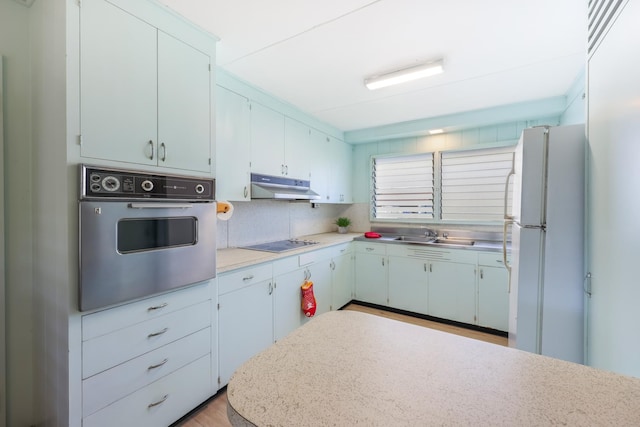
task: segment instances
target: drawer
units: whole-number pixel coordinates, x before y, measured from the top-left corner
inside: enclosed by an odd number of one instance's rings
[[[207,300],[211,298],[211,289],[209,281],[161,295],[86,315],[82,316],[82,337],[84,341],[142,322],[158,317]]]
[[[495,267],[504,266],[503,257],[503,252],[478,252],[478,264],[481,265]],[[507,258],[510,259],[510,256]]]
[[[84,379],[110,368],[184,337],[194,332],[211,326],[212,306],[210,300],[128,327],[84,342],[82,346],[82,375]]]
[[[206,328],[108,370],[82,381],[83,395],[83,416],[87,416],[132,393],[184,366],[210,353],[211,349],[211,328]]]
[[[156,381],[128,396],[83,419],[83,427],[101,427],[124,426],[148,427],[167,426],[183,416],[214,394],[213,384],[211,372],[211,357],[207,355]]]
[[[355,251],[359,253],[366,253],[382,255],[386,255],[387,245],[378,243],[355,242]]]
[[[283,258],[273,261],[273,277],[283,274],[296,270],[300,267],[299,262],[299,256],[293,256],[289,257]]]
[[[267,263],[225,273],[218,276],[218,293],[220,295],[257,283],[272,279],[272,263]]]

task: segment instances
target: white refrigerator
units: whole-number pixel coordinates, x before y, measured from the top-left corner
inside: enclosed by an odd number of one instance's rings
[[[527,351],[579,363],[584,361],[584,293],[583,289],[585,161],[585,125],[538,127],[525,129],[517,145],[514,157],[512,188],[507,187],[507,192],[513,191],[512,213],[505,215],[505,231],[511,226],[511,259],[509,279],[509,346]]]

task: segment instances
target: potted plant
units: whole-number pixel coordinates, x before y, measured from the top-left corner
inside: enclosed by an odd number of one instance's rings
[[[335,223],[338,227],[338,232],[342,234],[347,233],[347,229],[351,224],[351,222],[349,218],[345,217],[339,217],[335,222]]]

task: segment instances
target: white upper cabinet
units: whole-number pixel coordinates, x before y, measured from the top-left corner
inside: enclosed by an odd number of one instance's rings
[[[214,50],[214,40],[204,49],[197,49],[149,23],[157,15],[151,14],[142,19],[105,0],[82,1],[80,12],[80,89],[81,157],[156,166],[211,173],[211,139],[212,120],[211,97],[211,60]],[[175,19],[175,28],[179,34],[182,23]]]
[[[250,200],[250,123],[249,100],[246,98],[220,86],[216,86],[216,196],[218,200],[245,201]]]
[[[158,158],[158,165],[180,169],[188,169],[206,172],[210,172],[211,146],[211,130],[210,69],[211,60],[208,56],[177,39],[158,30],[158,139],[159,143]]]
[[[285,120],[283,114],[256,103],[251,103],[251,171],[256,173],[279,176],[286,175],[284,160],[284,124]]]
[[[292,178],[310,180],[310,165],[313,160],[310,156],[312,143],[311,136],[311,129],[309,126],[285,116],[285,158],[284,162],[286,175]]]

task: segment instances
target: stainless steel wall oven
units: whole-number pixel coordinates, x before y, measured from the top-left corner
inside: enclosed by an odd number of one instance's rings
[[[198,178],[105,168],[81,165],[81,178],[79,208],[79,310],[84,311],[99,308],[167,291],[199,282],[215,277],[216,233],[215,180],[208,178]]]

